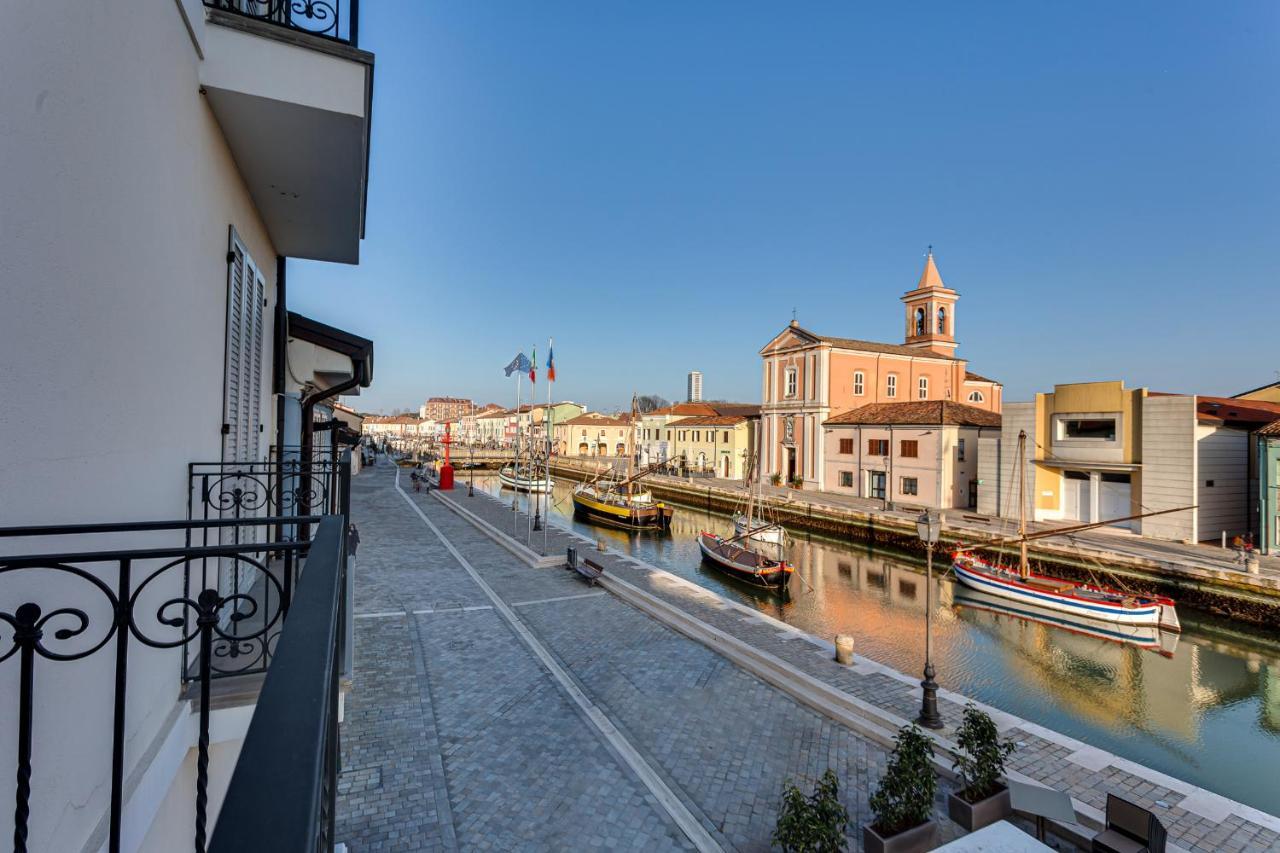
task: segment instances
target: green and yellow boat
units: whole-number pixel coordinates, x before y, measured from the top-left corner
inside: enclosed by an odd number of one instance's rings
[[[636,401],[633,396],[631,419],[632,428],[627,447],[627,470],[625,478],[619,479],[598,478],[594,481],[583,483],[575,488],[572,497],[575,515],[595,523],[628,530],[652,530],[665,531],[669,529],[674,512],[673,508],[653,499],[652,494],[637,482],[650,470],[634,473],[635,426],[638,420]]]

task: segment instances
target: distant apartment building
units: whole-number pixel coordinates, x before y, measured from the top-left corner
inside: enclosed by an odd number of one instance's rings
[[[476,431],[477,439],[481,445],[492,448],[503,446],[506,440],[506,426],[510,412],[506,409],[500,408],[493,408],[476,416]]]
[[[973,508],[977,507],[979,443],[983,436],[1000,436],[1001,414],[960,403],[945,401],[870,404],[833,417],[823,424],[825,453],[824,459],[826,490],[903,505],[939,508]]]
[[[419,408],[419,416],[424,419],[428,419],[441,422],[448,421],[456,421],[467,415],[473,414],[475,407],[474,403],[468,399],[452,397],[431,397]]]
[[[690,371],[687,377],[687,395],[686,402],[700,402],[703,398],[703,374],[699,371]]]
[[[917,286],[900,297],[904,304],[905,338],[901,345],[819,335],[802,327],[794,320],[759,352],[763,361],[761,437],[762,466],[766,476],[776,474],[786,481],[799,479],[806,488],[828,489],[825,461],[827,454],[825,424],[832,416],[870,404],[915,401],[953,401],[998,414],[1002,409],[1002,384],[967,370],[967,362],[954,354],[957,348],[955,307],[960,294],[946,287],[930,252]]]
[[[1251,434],[1280,416],[1280,404],[1196,395],[1169,394],[1126,388],[1120,380],[1056,385],[1052,392],[1037,394],[1035,400],[1005,405],[1001,435],[979,442],[979,512],[1011,518],[1018,517],[1018,434],[1026,433],[1023,489],[1027,519],[1096,522],[1114,520],[1112,526],[1154,538],[1191,542],[1229,538],[1251,531],[1258,509],[1251,496]],[[1139,519],[1133,517],[1161,510],[1179,511]]]
[[[553,426],[555,452],[562,456],[578,456],[582,457],[599,456],[625,457],[631,440],[632,424],[628,415],[607,415],[599,413],[586,413]]]
[[[412,415],[369,415],[364,418],[361,425],[362,433],[375,438],[389,437],[400,438],[417,437],[424,420]]]

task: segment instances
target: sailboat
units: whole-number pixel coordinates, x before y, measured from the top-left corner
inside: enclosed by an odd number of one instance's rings
[[[749,485],[745,512],[740,512],[734,515],[735,537],[745,537],[749,540],[782,546],[785,542],[785,531],[783,527],[770,519],[763,518],[763,505],[758,496],[759,475],[754,460],[748,475]],[[758,517],[755,511],[758,506],[761,511]]]
[[[755,515],[756,496],[754,488],[749,488],[746,512],[735,518],[735,536],[729,539],[704,531],[698,537],[699,547],[704,560],[727,574],[747,583],[772,589],[786,590],[795,569],[783,559],[781,528]],[[776,557],[770,557],[760,548],[752,546],[751,540],[775,530],[778,534],[770,540],[776,551]]]
[[[1133,625],[1151,625],[1171,631],[1180,631],[1175,602],[1168,597],[1139,595],[1099,585],[1076,582],[1030,572],[1026,545],[1030,539],[1099,527],[1120,519],[1105,521],[1048,531],[1028,536],[1026,528],[1024,485],[1026,432],[1021,431],[1018,438],[1018,492],[1020,561],[1016,571],[990,562],[971,553],[971,549],[959,549],[954,553],[952,569],[960,583],[970,588],[1019,603],[1105,622]],[[1154,515],[1185,508],[1145,514]]]
[[[552,491],[553,481],[547,470],[546,466],[531,459],[523,468],[519,462],[508,462],[499,471],[499,480],[502,486],[522,492],[538,494],[546,494]]]
[[[636,473],[634,466],[635,431],[637,422],[636,400],[633,395],[631,419],[631,431],[628,437],[626,477],[617,480],[611,468],[606,476],[602,475],[575,488],[572,497],[575,515],[600,524],[630,530],[668,530],[674,513],[673,508],[661,502],[655,502],[651,493],[638,482],[652,468],[646,468]]]

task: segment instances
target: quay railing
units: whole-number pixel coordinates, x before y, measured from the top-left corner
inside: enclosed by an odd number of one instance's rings
[[[358,46],[359,0],[319,0],[202,0],[207,7],[353,46]]]
[[[29,850],[32,808],[48,808],[56,821],[60,804],[32,801],[32,779],[106,772],[111,782],[106,847],[114,853],[122,848],[128,714],[131,665],[154,690],[157,681],[144,675],[165,664],[157,655],[182,650],[198,716],[193,848],[204,853],[208,834],[210,688],[216,676],[269,668],[240,762],[261,772],[291,776],[256,805],[259,824],[267,821],[262,811],[293,817],[294,796],[305,799],[315,827],[289,844],[221,846],[217,849],[303,850],[303,838],[331,839],[332,804],[337,762],[336,694],[342,635],[337,626],[345,607],[346,521],[341,515],[194,519],[172,521],[2,528],[0,538],[18,552],[0,559],[0,666],[17,666],[16,692],[0,694],[0,719],[16,720],[16,732],[0,732],[4,740],[17,735],[13,849],[19,853]],[[248,536],[246,542],[217,542],[223,530],[239,527],[258,531],[314,525],[315,538]],[[223,813],[235,821],[255,810],[244,802],[243,790],[258,785],[237,768]],[[58,715],[36,714],[36,708],[76,707],[81,735],[45,728]],[[96,739],[110,740],[110,769],[91,770],[93,750],[76,750],[75,742]],[[251,583],[227,585],[223,576],[204,569],[229,565],[254,575]],[[42,541],[56,549],[40,553]],[[285,585],[299,584],[296,597]]]

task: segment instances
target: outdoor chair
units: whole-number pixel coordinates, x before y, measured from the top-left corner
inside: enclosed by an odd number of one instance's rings
[[[1107,796],[1105,829],[1092,839],[1092,853],[1165,853],[1167,833],[1161,822],[1152,812],[1113,794]]]

